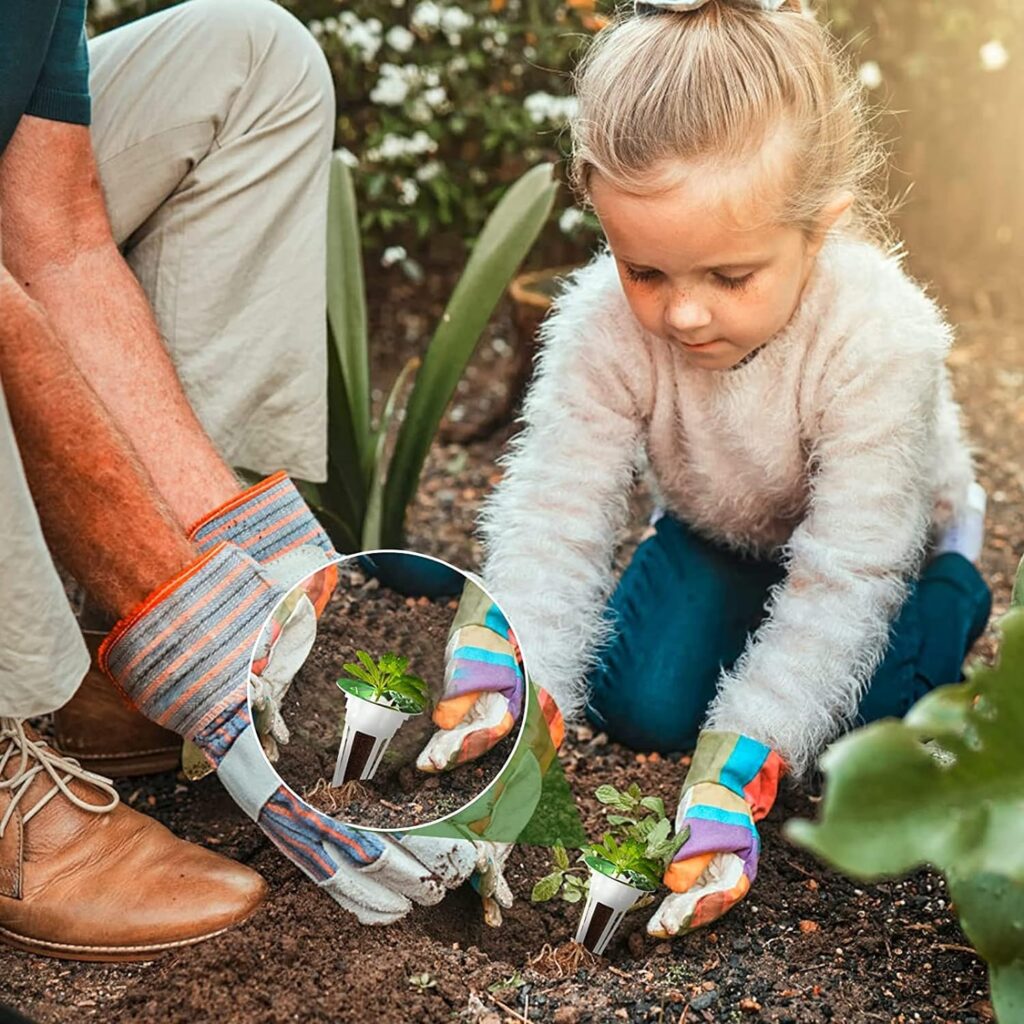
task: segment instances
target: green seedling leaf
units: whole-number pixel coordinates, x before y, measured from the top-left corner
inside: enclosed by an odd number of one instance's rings
[[[436,987],[436,981],[427,971],[407,977],[408,983],[413,987],[421,991]]]
[[[606,815],[606,819],[611,825],[634,824],[636,819],[627,816],[611,814]]]
[[[606,784],[599,787],[595,792],[596,799],[602,804],[618,806],[621,802],[621,796],[619,792],[615,787]]]
[[[569,904],[574,904],[580,901],[585,895],[585,890],[580,888],[567,889],[562,892],[562,899]]]
[[[666,815],[664,803],[662,799],[657,797],[643,797],[640,801],[640,806],[653,812],[663,819]]]
[[[564,846],[560,843],[553,846],[553,853],[555,861],[558,867],[563,870],[568,870],[570,866],[568,854]]]
[[[535,884],[531,893],[531,900],[534,902],[545,902],[557,895],[562,885],[563,874],[562,871],[556,871],[541,879]]]
[[[884,720],[855,731],[831,746],[820,760],[827,778],[820,822],[794,820],[786,824],[785,836],[852,877],[868,880],[902,875],[928,864],[945,873],[966,934],[990,965],[993,1002],[999,1021],[1018,1021],[1024,1008],[1024,779],[1021,739],[1024,728],[1024,607],[1012,608],[1000,621],[1001,645],[996,665],[974,664],[967,682],[937,689],[913,708],[904,720]]]

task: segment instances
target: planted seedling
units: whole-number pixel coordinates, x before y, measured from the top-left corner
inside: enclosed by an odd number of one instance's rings
[[[338,786],[353,779],[370,779],[377,770],[384,752],[396,732],[407,719],[424,711],[428,703],[427,684],[419,677],[408,672],[409,659],[389,652],[375,662],[367,651],[357,650],[358,662],[343,664],[348,676],[339,678],[336,685],[346,693],[346,713],[332,786]]]
[[[622,792],[609,785],[600,786],[594,794],[606,808],[606,819],[611,828],[603,834],[601,841],[583,846],[576,866],[572,865],[567,851],[559,844],[553,848],[555,870],[537,882],[532,893],[533,901],[545,901],[558,896],[571,904],[587,898],[576,939],[593,953],[602,953],[625,914],[643,895],[645,904],[660,884],[666,868],[688,835],[688,828],[674,836],[672,822],[667,818],[663,801],[657,797],[643,796],[635,782]]]

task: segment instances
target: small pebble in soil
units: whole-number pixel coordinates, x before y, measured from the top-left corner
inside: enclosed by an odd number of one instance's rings
[[[718,992],[713,990],[698,995],[691,1000],[690,1005],[692,1010],[701,1011],[708,1008],[716,1002],[718,998]]]

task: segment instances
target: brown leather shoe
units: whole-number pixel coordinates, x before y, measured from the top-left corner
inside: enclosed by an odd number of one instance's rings
[[[78,760],[83,767],[112,778],[174,770],[180,766],[182,741],[176,734],[159,726],[128,706],[109,679],[98,667],[97,652],[106,634],[102,632],[82,631],[92,658],[92,666],[73,698],[54,714],[55,743],[61,752]]]
[[[258,873],[217,853],[176,838],[160,823],[119,803],[117,793],[107,779],[84,771],[74,760],[60,756],[13,718],[0,718],[0,941],[21,949],[59,958],[102,961],[149,960],[161,953],[216,936],[249,917],[265,897],[265,883]]]

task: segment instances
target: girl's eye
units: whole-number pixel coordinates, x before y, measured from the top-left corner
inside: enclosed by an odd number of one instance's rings
[[[625,264],[626,276],[632,281],[639,283],[643,283],[653,281],[660,273],[657,269],[638,269]]]
[[[729,289],[741,289],[745,287],[753,277],[753,272],[734,278],[718,274],[715,275],[723,286]]]

